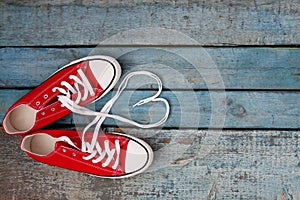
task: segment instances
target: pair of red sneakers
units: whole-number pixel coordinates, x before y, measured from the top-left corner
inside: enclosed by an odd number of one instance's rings
[[[20,99],[13,105],[9,108],[3,120],[3,128],[8,134],[15,135],[24,134],[21,144],[21,149],[34,159],[44,163],[69,169],[88,173],[107,178],[121,178],[133,176],[145,171],[151,164],[153,159],[153,153],[151,147],[145,142],[135,137],[118,133],[99,133],[100,127],[106,116],[127,122],[140,127],[145,128],[153,127],[161,124],[165,122],[169,113],[169,106],[166,100],[157,97],[161,91],[161,82],[157,76],[149,72],[144,72],[128,75],[121,84],[123,88],[119,89],[114,97],[102,108],[101,112],[96,112],[88,109],[83,106],[99,99],[109,92],[117,83],[121,75],[121,68],[118,62],[114,58],[106,56],[90,56],[72,62],[55,72],[51,77]],[[119,97],[120,93],[125,87],[129,78],[139,74],[149,75],[157,80],[160,86],[157,94],[138,103],[140,105],[152,101],[163,101],[167,108],[166,114],[161,121],[152,125],[142,125],[119,116],[112,115],[108,113],[114,102]],[[70,130],[37,130],[69,114],[71,112],[87,115],[94,115],[95,119],[81,132]],[[97,125],[94,131],[88,131],[93,125]]]

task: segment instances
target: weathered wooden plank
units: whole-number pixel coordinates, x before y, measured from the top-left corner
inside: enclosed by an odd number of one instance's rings
[[[164,44],[181,45],[197,44],[203,45],[288,45],[300,43],[300,30],[299,0],[286,1],[269,0],[250,2],[245,0],[237,2],[229,1],[175,1],[162,2],[144,1],[132,1],[128,3],[123,1],[104,1],[91,3],[87,1],[55,1],[51,2],[13,1],[7,0],[1,3],[0,46],[57,45],[85,45],[98,44],[104,41],[105,44],[141,44],[160,45]],[[174,29],[172,31],[166,29]]]
[[[100,48],[69,48],[65,49],[57,48],[4,48],[0,49],[0,87],[7,88],[35,87],[42,82],[50,75],[59,68],[71,61],[89,55],[102,54],[117,57],[122,67],[124,74],[134,70],[146,70],[154,72],[160,76],[166,88],[175,89],[225,89],[264,89],[287,90],[300,89],[300,49],[296,48],[292,49],[284,48],[186,48],[122,48],[118,47],[112,48],[104,47]],[[211,78],[214,82],[221,81],[225,84],[209,84]],[[135,82],[141,83],[141,79],[135,79]],[[193,55],[193,60],[188,56]]]
[[[0,132],[0,199],[7,199],[143,199],[259,199],[299,199],[300,166],[299,154],[300,136],[300,131],[222,131],[190,130],[150,130],[122,129],[121,131],[143,138],[151,145],[154,150],[155,160],[148,172],[128,179],[118,180],[107,180],[68,170],[54,167],[39,163],[31,159],[19,149],[20,137],[6,135]],[[172,151],[175,145],[178,151]],[[211,150],[206,152],[202,151],[207,148]]]
[[[163,91],[161,96],[167,99],[171,106],[171,112],[168,120],[165,124],[166,127],[179,128],[183,127],[204,128],[259,128],[300,128],[300,120],[299,116],[300,112],[300,92],[254,92],[244,91],[228,92],[224,93],[220,92],[198,91]],[[111,113],[119,115],[139,121],[141,123],[148,123],[157,121],[165,115],[165,107],[159,103],[152,103],[134,108],[131,106],[142,99],[153,95],[154,91],[142,90],[136,91],[124,91],[120,98],[112,108]],[[2,90],[0,94],[0,119],[2,119],[8,107],[29,90]],[[88,123],[89,118],[77,115],[71,115],[57,122],[59,124],[74,124],[79,126]],[[113,91],[90,107],[98,111],[112,96]],[[124,126],[128,126],[128,124],[117,122],[111,119],[107,119],[104,124],[108,126],[113,126],[117,125]]]

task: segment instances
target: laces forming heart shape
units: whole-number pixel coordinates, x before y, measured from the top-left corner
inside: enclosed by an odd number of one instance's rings
[[[95,116],[94,120],[87,125],[84,129],[82,136],[82,144],[81,151],[90,153],[90,155],[84,159],[91,159],[98,156],[102,157],[98,147],[100,146],[97,140],[100,128],[102,124],[107,117],[111,118],[142,128],[151,128],[159,126],[165,122],[169,116],[170,108],[169,104],[167,100],[163,98],[158,98],[162,90],[162,83],[159,77],[151,72],[145,71],[135,71],[137,72],[132,72],[127,75],[120,84],[116,93],[103,107],[100,112],[95,111],[79,105],[75,102],[71,100],[69,96],[60,95],[58,99],[61,103],[63,107],[64,106],[73,112],[78,114],[91,116]],[[152,78],[157,81],[158,87],[158,91],[152,96],[141,100],[134,104],[133,107],[139,106],[151,102],[161,102],[165,104],[166,108],[166,112],[162,119],[155,123],[151,124],[141,124],[137,122],[117,115],[109,114],[109,112],[116,101],[119,97],[122,92],[126,87],[130,78],[138,75],[144,75],[148,76]],[[88,129],[93,126],[95,125],[93,136],[91,142],[85,141],[85,135]],[[113,151],[112,149],[112,154],[119,151]],[[107,166],[107,163],[104,165]],[[96,160],[99,161],[100,159]]]

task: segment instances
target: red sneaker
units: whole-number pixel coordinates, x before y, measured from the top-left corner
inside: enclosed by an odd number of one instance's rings
[[[67,130],[44,130],[25,136],[22,140],[21,145],[21,149],[27,153],[31,157],[36,160],[47,164],[69,169],[84,172],[106,178],[121,178],[130,177],[145,171],[150,165],[153,159],[153,152],[150,146],[140,139],[127,135],[116,133],[97,134],[96,139],[94,132],[86,132],[83,141],[80,135],[77,131]],[[90,141],[90,143],[85,141]]]
[[[24,134],[40,128],[51,123],[60,118],[70,113],[71,111],[65,107],[63,107],[58,99],[59,96],[66,96],[71,99],[77,104],[82,106],[97,100],[102,97],[113,88],[119,79],[121,74],[121,68],[118,62],[113,58],[106,56],[90,56],[72,62],[58,70],[53,75],[40,85],[20,99],[13,105],[10,107],[3,120],[3,126],[5,131],[9,134]]]

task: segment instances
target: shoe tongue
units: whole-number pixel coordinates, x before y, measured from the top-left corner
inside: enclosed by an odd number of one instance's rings
[[[55,145],[55,147],[56,149],[60,147],[64,147],[73,149],[78,150],[80,150],[78,145],[81,145],[81,142],[80,144],[77,142],[73,143],[73,141],[71,141],[72,143],[71,145],[69,142],[65,141],[61,140],[63,141],[57,141]]]
[[[67,144],[68,146],[72,146],[74,148],[78,150],[80,150],[78,146],[77,147],[77,142],[71,140],[69,137],[65,136],[62,136],[56,139],[58,143],[59,142],[63,142]]]
[[[56,149],[60,148],[58,147],[63,147],[75,149],[75,148],[66,142],[62,141],[58,141],[57,143],[56,141],[55,148]]]

